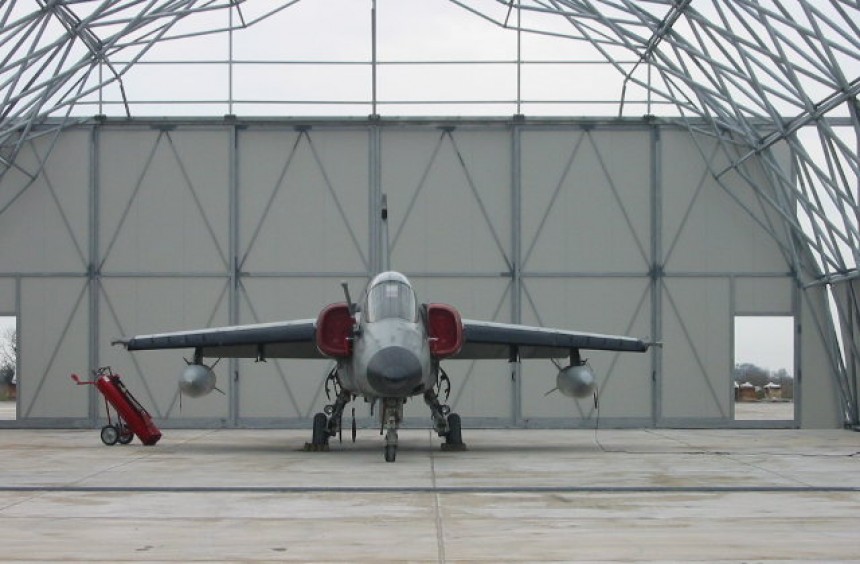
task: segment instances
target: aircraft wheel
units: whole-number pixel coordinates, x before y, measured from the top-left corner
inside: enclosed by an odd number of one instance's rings
[[[463,444],[462,438],[461,419],[457,413],[451,413],[447,418],[449,429],[448,433],[445,436],[446,444],[455,445],[459,445]]]
[[[102,441],[105,445],[111,446],[116,444],[119,439],[120,433],[117,427],[113,425],[105,425],[101,430],[100,436]]]
[[[327,444],[329,436],[328,433],[328,419],[325,414],[320,412],[314,416],[313,425],[312,444],[315,446],[321,446]]]
[[[388,444],[390,445],[385,445],[385,458],[386,462],[394,462],[396,458],[396,445],[392,444]]]
[[[126,425],[122,425],[121,428],[118,439],[118,442],[121,444],[126,445],[131,443],[134,437],[134,435],[130,428]]]

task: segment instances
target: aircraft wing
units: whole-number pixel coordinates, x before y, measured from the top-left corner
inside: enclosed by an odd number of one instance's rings
[[[646,352],[651,344],[638,339],[629,337],[578,332],[548,328],[521,325],[469,320],[463,319],[464,343],[459,353],[451,357],[461,359],[509,359],[517,356],[522,359],[535,358],[560,358],[569,357],[571,349],[637,352]]]
[[[316,319],[290,321],[225,327],[137,336],[117,340],[112,344],[122,344],[129,351],[166,349],[199,349],[203,357],[236,358],[324,358],[317,348],[315,342],[315,331]]]

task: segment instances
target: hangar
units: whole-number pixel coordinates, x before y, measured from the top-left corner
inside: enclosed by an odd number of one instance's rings
[[[226,361],[216,368],[224,393],[182,402],[175,383],[184,362],[180,353],[126,353],[109,344],[124,335],[315,316],[323,305],[340,300],[340,279],[358,291],[382,263],[378,205],[384,193],[390,202],[392,265],[409,276],[424,301],[452,303],[467,317],[641,336],[664,344],[641,356],[593,353],[589,360],[600,377],[600,424],[621,427],[724,427],[757,425],[736,420],[733,379],[737,317],[779,317],[791,325],[790,359],[796,387],[793,417],[766,425],[833,428],[858,425],[856,261],[860,59],[854,4],[690,2],[635,3],[563,1],[397,3],[381,0],[340,4],[324,27],[311,2],[175,2],[25,5],[14,1],[0,8],[3,110],[0,145],[0,312],[16,318],[18,335],[16,419],[1,426],[91,426],[102,413],[98,395],[73,388],[68,376],[110,364],[163,425],[181,427],[304,427],[325,402],[326,361]],[[598,420],[594,404],[550,395],[556,370],[550,363],[451,362],[452,402],[467,426],[592,427]],[[456,54],[480,32],[492,46]],[[416,426],[427,420],[424,405],[406,411]],[[438,49],[401,56],[409,42]],[[426,36],[445,30],[445,47]],[[309,46],[308,21],[321,36]]]

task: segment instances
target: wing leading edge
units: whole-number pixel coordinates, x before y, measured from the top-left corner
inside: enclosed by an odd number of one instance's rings
[[[198,349],[203,357],[241,358],[324,358],[315,345],[315,319],[282,322],[258,324],[144,335],[117,340],[112,344],[122,344],[128,351],[171,349]]]
[[[463,319],[464,343],[459,353],[451,358],[468,359],[508,359],[515,356],[523,359],[534,358],[562,358],[570,355],[571,350],[598,350],[632,352],[646,352],[651,344],[642,340],[630,337],[578,332],[530,326],[470,320]]]

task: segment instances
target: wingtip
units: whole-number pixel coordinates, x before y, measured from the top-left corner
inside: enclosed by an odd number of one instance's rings
[[[128,348],[129,343],[131,339],[126,339],[122,338],[124,339],[116,339],[111,341],[111,346],[115,346],[120,345],[126,348]]]

